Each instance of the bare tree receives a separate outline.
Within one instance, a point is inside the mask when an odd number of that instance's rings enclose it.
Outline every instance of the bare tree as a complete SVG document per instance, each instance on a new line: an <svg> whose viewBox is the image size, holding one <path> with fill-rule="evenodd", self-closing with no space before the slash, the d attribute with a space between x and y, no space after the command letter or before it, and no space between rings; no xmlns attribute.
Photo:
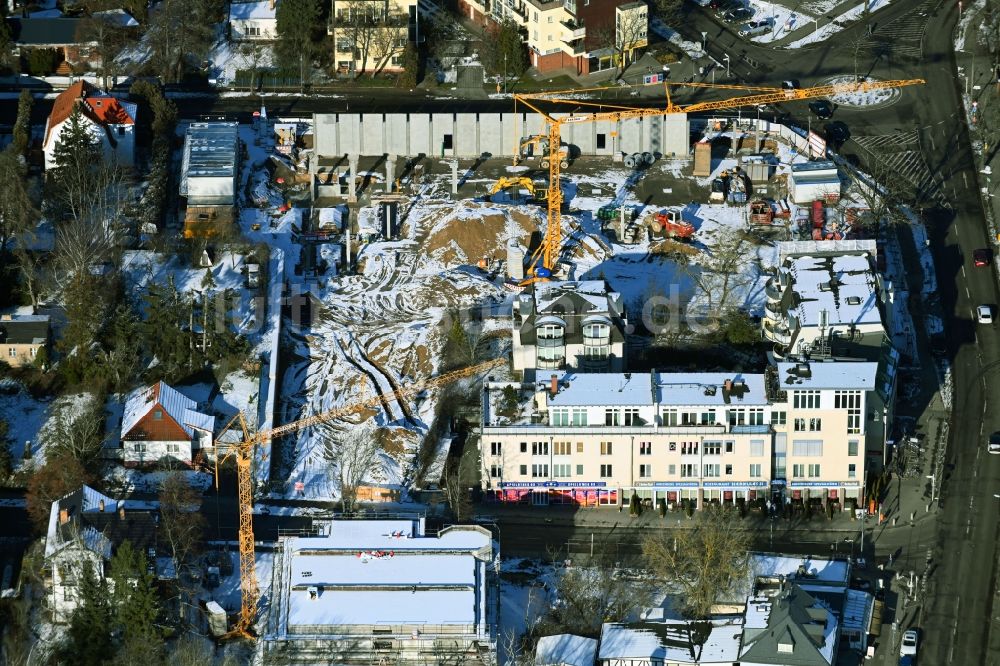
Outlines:
<svg viewBox="0 0 1000 666"><path fill-rule="evenodd" d="M678 255L679 264L687 277L691 279L699 294L707 303L709 312L715 315L720 315L733 306L734 297L738 289L748 284L749 278L746 270L752 247L749 239L743 230L726 226L717 233L711 249L696 256L697 263L685 254Z"/></svg>
<svg viewBox="0 0 1000 666"><path fill-rule="evenodd" d="M446 468L443 478L443 489L446 500L456 521L463 522L471 516L473 508L469 490L474 482L474 465L472 457L463 455L459 460L451 462Z"/></svg>
<svg viewBox="0 0 1000 666"><path fill-rule="evenodd" d="M626 11L616 11L614 22L593 32L593 38L600 48L605 48L613 51L617 74L619 78L633 60L635 51L646 46L648 42L648 15L646 5L641 5Z"/></svg>
<svg viewBox="0 0 1000 666"><path fill-rule="evenodd" d="M871 230L877 230L882 223L895 224L909 222L909 218L902 214L899 207L905 204L902 193L907 190L907 184L901 181L897 170L881 159L874 155L865 163L865 173L855 172L853 188L869 210L864 223Z"/></svg>
<svg viewBox="0 0 1000 666"><path fill-rule="evenodd" d="M82 274L112 258L116 245L116 236L111 230L95 224L86 219L72 218L59 225L56 232L55 253L56 275L60 285L64 287L66 280Z"/></svg>
<svg viewBox="0 0 1000 666"><path fill-rule="evenodd" d="M212 641L197 634L189 633L181 636L174 644L169 654L169 663L179 666L200 666L213 663L215 650Z"/></svg>
<svg viewBox="0 0 1000 666"><path fill-rule="evenodd" d="M350 44L354 51L352 55L353 60L360 61L360 66L355 73L355 78L360 78L367 70L368 64L371 57L372 45L380 19L380 15L375 4L361 0L350 0L344 4L342 11L339 7L336 19L339 29L338 34L342 35L344 41Z"/></svg>
<svg viewBox="0 0 1000 666"><path fill-rule="evenodd" d="M196 558L201 548L205 523L204 517L199 513L201 498L198 492L192 488L184 474L180 472L174 472L167 476L161 486L159 494L161 524L161 533L169 546L178 579L183 586L185 575L190 575L194 568Z"/></svg>
<svg viewBox="0 0 1000 666"><path fill-rule="evenodd" d="M374 77L381 73L385 67L391 63L392 59L401 57L407 44L407 28L405 23L400 24L398 18L390 17L374 27L370 48L373 64L371 76Z"/></svg>
<svg viewBox="0 0 1000 666"><path fill-rule="evenodd" d="M326 457L330 461L331 475L339 481L342 505L344 512L353 512L357 505L358 491L370 474L381 450L375 429L367 424L351 428L348 432L338 434L335 439L328 439Z"/></svg>
<svg viewBox="0 0 1000 666"><path fill-rule="evenodd" d="M46 427L43 436L43 442L47 449L54 451L60 451L79 461L85 466L96 457L101 448L104 431L104 415L103 406L92 394L83 394L79 400L61 399L54 406L54 413L51 424Z"/></svg>
<svg viewBox="0 0 1000 666"><path fill-rule="evenodd" d="M264 62L267 51L267 47L261 42L254 40L245 40L238 45L237 50L241 62L246 69L250 71L251 78L250 83L251 90L256 90L257 86L257 76L260 69Z"/></svg>
<svg viewBox="0 0 1000 666"><path fill-rule="evenodd" d="M29 297L33 312L37 312L43 295L49 285L48 280L50 276L47 270L47 253L35 251L29 247L33 235L26 234L19 239L18 245L14 250L14 261L19 270L20 282Z"/></svg>
<svg viewBox="0 0 1000 666"><path fill-rule="evenodd" d="M738 512L710 504L700 514L691 528L666 531L657 531L647 536L641 545L646 565L661 581L679 590L685 613L693 619L705 619L719 598L732 590L749 576L749 557L750 533L742 528Z"/></svg>

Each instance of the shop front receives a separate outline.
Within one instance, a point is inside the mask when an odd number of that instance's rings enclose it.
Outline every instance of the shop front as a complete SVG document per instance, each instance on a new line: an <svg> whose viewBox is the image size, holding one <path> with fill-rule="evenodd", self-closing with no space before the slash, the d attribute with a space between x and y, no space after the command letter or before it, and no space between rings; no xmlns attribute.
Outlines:
<svg viewBox="0 0 1000 666"><path fill-rule="evenodd" d="M695 481L687 482L638 482L632 490L624 490L623 498L630 497L633 492L638 495L644 507L656 507L661 500L665 502L668 510L680 509L685 502L696 507L698 503L699 491L699 483Z"/></svg>
<svg viewBox="0 0 1000 666"><path fill-rule="evenodd" d="M856 480L849 481L793 481L789 484L790 490L790 496L793 504L812 505L821 505L825 508L832 507L833 511L843 510L846 506L848 500L853 500L856 504L859 496L859 484Z"/></svg>
<svg viewBox="0 0 1000 666"><path fill-rule="evenodd" d="M584 507L617 506L619 499L618 489L610 489L605 482L569 482L542 481L538 482L507 482L499 484L499 489L486 491L486 502L539 506L562 505Z"/></svg>
<svg viewBox="0 0 1000 666"><path fill-rule="evenodd" d="M753 481L741 482L725 481L719 482L707 481L703 483L705 490L705 501L720 503L725 506L742 506L747 507L759 499L766 500L766 494L768 483L764 481Z"/></svg>

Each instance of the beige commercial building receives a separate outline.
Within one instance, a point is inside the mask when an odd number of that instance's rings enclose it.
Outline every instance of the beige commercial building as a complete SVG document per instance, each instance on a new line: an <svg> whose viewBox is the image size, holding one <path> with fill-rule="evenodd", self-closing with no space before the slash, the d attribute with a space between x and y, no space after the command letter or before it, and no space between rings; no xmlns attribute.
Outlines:
<svg viewBox="0 0 1000 666"><path fill-rule="evenodd" d="M603 280L541 282L516 297L513 304L513 370L527 381L532 381L537 377L547 377L550 371L568 369L598 372L619 372L625 369L625 335L627 324L624 304L621 294L610 291Z"/></svg>
<svg viewBox="0 0 1000 666"><path fill-rule="evenodd" d="M597 373L557 372L534 383L489 383L484 387L481 450L484 489L491 501L534 504L627 505L635 494L648 507L662 500L676 508L688 502L701 506L706 502L802 502L846 504L845 499L859 501L866 474L866 452L881 459L885 437L884 427L894 385L873 362L832 361L807 363L781 363L762 374L716 373Z"/></svg>
<svg viewBox="0 0 1000 666"><path fill-rule="evenodd" d="M343 74L366 72L399 72L402 68L402 55L407 43L416 41L419 8L417 0L331 0L331 11L328 30L334 49L334 61L339 72Z"/></svg>

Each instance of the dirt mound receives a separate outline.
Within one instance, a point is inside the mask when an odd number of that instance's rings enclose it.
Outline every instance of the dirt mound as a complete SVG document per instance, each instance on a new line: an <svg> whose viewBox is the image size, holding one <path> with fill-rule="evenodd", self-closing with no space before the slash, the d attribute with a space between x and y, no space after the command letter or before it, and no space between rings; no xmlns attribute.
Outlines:
<svg viewBox="0 0 1000 666"><path fill-rule="evenodd" d="M430 256L450 266L457 264L474 264L484 257L505 257L507 239L513 234L523 241L535 227L530 215L491 205L468 201L456 202L454 207L433 212L425 221L432 227L424 245L425 252Z"/></svg>

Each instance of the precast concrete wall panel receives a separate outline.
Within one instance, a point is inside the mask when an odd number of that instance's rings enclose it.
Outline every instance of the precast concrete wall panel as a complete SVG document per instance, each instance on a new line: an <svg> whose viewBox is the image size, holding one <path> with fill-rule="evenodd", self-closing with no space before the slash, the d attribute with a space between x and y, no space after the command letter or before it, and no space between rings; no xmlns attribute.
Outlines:
<svg viewBox="0 0 1000 666"><path fill-rule="evenodd" d="M398 155L407 156L419 151L412 151L410 147L407 118L406 114L386 114L385 131L387 150L386 152Z"/></svg>
<svg viewBox="0 0 1000 666"><path fill-rule="evenodd" d="M478 157L482 151L480 147L480 132L483 128L482 120L478 118L478 114L464 113L456 115L454 123L455 129L454 143L458 157Z"/></svg>
<svg viewBox="0 0 1000 666"><path fill-rule="evenodd" d="M432 151L429 155L448 157L456 156L455 119L455 114L447 113L445 114L433 114L430 116L431 120L431 145ZM446 137L450 137L451 144L451 148L444 148Z"/></svg>
<svg viewBox="0 0 1000 666"><path fill-rule="evenodd" d="M344 154L339 150L335 115L336 114L314 114L314 128L317 154L325 156L334 156Z"/></svg>
<svg viewBox="0 0 1000 666"><path fill-rule="evenodd" d="M627 153L643 152L644 146L642 139L642 126L641 119L635 118L622 120L620 123L620 151Z"/></svg>
<svg viewBox="0 0 1000 666"><path fill-rule="evenodd" d="M488 153L495 156L505 155L511 151L513 143L509 141L505 143L505 132L506 128L503 123L503 114L478 114L478 146L479 154Z"/></svg>
<svg viewBox="0 0 1000 666"><path fill-rule="evenodd" d="M339 146L341 154L357 154L361 155L363 147L361 139L361 125L357 114L338 114L337 119L337 130L339 138Z"/></svg>
<svg viewBox="0 0 1000 666"><path fill-rule="evenodd" d="M687 115L683 113L667 114L663 118L663 133L662 137L663 145L660 152L667 156L672 156L684 157L688 156L690 149L690 133Z"/></svg>
<svg viewBox="0 0 1000 666"><path fill-rule="evenodd" d="M372 114L357 114L357 119L362 146L358 154L367 155L381 155L391 151L386 150L384 114Z"/></svg>
<svg viewBox="0 0 1000 666"><path fill-rule="evenodd" d="M439 155L440 145L437 151L433 150L431 146L430 119L427 114L408 114L409 120L410 148L410 154L414 156L422 154L433 156Z"/></svg>

